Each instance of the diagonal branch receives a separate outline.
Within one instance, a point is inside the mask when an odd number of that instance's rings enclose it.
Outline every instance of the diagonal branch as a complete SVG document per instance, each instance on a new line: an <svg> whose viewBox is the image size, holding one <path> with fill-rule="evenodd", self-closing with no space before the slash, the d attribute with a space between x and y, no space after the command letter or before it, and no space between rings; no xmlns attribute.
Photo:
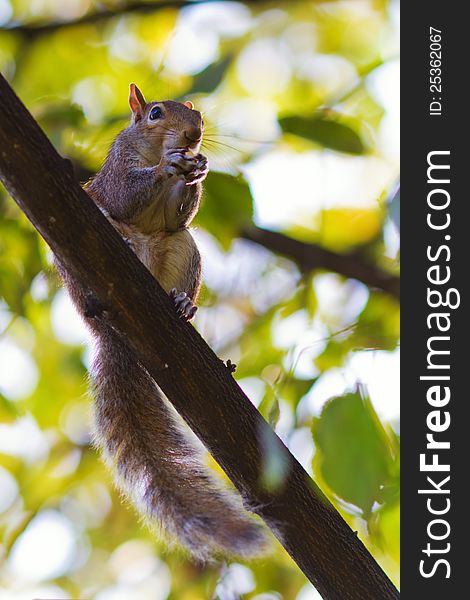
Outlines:
<svg viewBox="0 0 470 600"><path fill-rule="evenodd" d="M316 269L323 269L333 271L349 278L357 279L371 288L376 288L384 291L398 299L400 295L400 277L388 273L368 262L361 256L356 253L340 254L324 248L317 244L302 242L278 232L268 230L251 225L242 232L242 237L262 245L275 252L294 260L303 271L310 271Z"/></svg>
<svg viewBox="0 0 470 600"><path fill-rule="evenodd" d="M174 0L146 1L137 0L123 4L119 4L112 8L102 8L95 12L90 12L76 19L61 21L53 21L45 23L10 23L0 28L0 30L17 32L27 38L33 39L46 34L52 33L60 29L94 23L98 23L110 18L127 14L136 13L145 14L168 8L180 9L186 7L210 2L212 0Z"/></svg>
<svg viewBox="0 0 470 600"><path fill-rule="evenodd" d="M76 19L61 21L53 21L45 23L14 23L3 26L0 30L17 32L28 38L34 38L54 32L60 29L94 23L98 23L102 21L113 17L131 13L150 13L160 9L171 8L179 9L187 6L205 3L211 0L171 0L151 1L147 2L138 0L111 8L103 8L95 12L90 12Z"/></svg>
<svg viewBox="0 0 470 600"><path fill-rule="evenodd" d="M359 539L264 420L233 379L229 368L212 351L192 326L179 320L168 296L123 241L76 181L69 163L61 158L5 80L0 75L0 177L9 192L47 242L62 264L109 309L107 318L118 334L123 337L178 411L205 444L251 507L262 517L305 574L327 600L396 600L400 595ZM264 447L275 453L286 467L286 476L282 487L269 491L262 485Z"/></svg>

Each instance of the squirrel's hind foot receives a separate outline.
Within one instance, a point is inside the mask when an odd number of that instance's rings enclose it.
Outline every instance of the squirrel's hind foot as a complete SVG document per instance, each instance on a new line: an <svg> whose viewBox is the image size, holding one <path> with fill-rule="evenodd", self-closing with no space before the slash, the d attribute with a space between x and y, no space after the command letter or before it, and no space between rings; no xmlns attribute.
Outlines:
<svg viewBox="0 0 470 600"><path fill-rule="evenodd" d="M178 292L175 287L170 292L170 297L173 301L175 305L178 315L182 318L187 321L191 320L194 316L198 308L187 295L184 291L179 293Z"/></svg>

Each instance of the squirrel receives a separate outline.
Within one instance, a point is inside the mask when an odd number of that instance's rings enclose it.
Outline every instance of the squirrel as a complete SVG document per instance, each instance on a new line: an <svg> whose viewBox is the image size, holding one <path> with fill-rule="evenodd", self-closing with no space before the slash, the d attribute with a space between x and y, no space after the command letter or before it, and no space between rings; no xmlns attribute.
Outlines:
<svg viewBox="0 0 470 600"><path fill-rule="evenodd" d="M233 557L252 558L263 554L267 547L264 529L243 508L240 497L221 483L204 464L204 460L187 427L129 347L104 320L90 312L90 292L82 287L56 259L57 266L73 302L84 319L95 340L95 353L91 368L95 444L102 450L106 462L115 468L118 486L131 500L151 525L156 524L171 538L176 538L196 561ZM208 174L208 159L200 153L204 124L202 117L191 102L159 101L147 102L136 84L130 84L129 104L132 112L130 125L118 134L101 169L83 188L173 300L179 315L189 321L198 309L195 304L201 283L201 259L195 242L188 228L199 207L203 181Z"/></svg>

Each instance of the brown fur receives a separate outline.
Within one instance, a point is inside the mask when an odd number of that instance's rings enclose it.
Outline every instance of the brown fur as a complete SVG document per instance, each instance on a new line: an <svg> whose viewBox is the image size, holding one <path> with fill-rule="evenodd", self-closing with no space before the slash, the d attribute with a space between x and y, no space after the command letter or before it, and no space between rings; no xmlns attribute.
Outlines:
<svg viewBox="0 0 470 600"><path fill-rule="evenodd" d="M119 485L150 523L155 523L189 550L196 559L205 560L221 555L255 556L261 553L265 544L264 531L244 511L238 496L221 485L204 465L203 458L161 391L127 346L102 319L85 319L97 342L91 374L95 399L94 414L96 443L102 449L107 462L115 466ZM131 88L132 124L118 135L101 170L86 188L93 200L102 208L112 224L129 243L133 250L167 292L174 288L185 292L195 302L200 286L200 256L188 227L199 206L201 182L187 186L183 175L173 175L166 157L169 150L188 146L188 136L193 140L202 136L201 114L182 104L170 101L145 104L142 96ZM73 301L84 316L90 295L58 265ZM147 117L154 105L162 106L166 118L150 123ZM199 139L189 144L197 152L200 144Z"/></svg>

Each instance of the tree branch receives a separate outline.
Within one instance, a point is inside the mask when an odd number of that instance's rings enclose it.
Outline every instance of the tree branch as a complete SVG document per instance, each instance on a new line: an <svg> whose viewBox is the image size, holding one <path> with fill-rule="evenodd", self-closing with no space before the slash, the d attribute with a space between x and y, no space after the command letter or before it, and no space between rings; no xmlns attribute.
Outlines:
<svg viewBox="0 0 470 600"><path fill-rule="evenodd" d="M233 379L230 370L211 350L192 326L178 319L169 297L121 239L76 181L69 162L61 158L4 79L0 75L0 175L4 185L67 269L109 307L109 322L127 342L178 411L205 444L246 500L265 521L295 561L324 597L333 600L397 600L399 594L362 543L267 424ZM272 451L276 451L288 470L284 485L275 491L267 490L261 485L263 469L263 443Z"/></svg>
<svg viewBox="0 0 470 600"><path fill-rule="evenodd" d="M46 23L29 24L25 23L12 23L2 27L0 30L17 32L27 38L32 39L47 34L52 33L60 29L88 24L97 23L110 18L132 13L139 13L144 14L154 12L161 9L172 8L178 9L189 6L210 2L212 0L163 0L159 1L132 1L123 5L119 5L114 8L103 8L98 11L86 14L76 19L65 21L54 21Z"/></svg>
<svg viewBox="0 0 470 600"><path fill-rule="evenodd" d="M14 23L0 28L0 30L13 31L19 33L29 38L34 38L42 35L51 33L57 30L86 24L97 23L110 18L130 13L149 13L160 9L169 8L181 8L187 6L208 2L210 0L163 0L154 2L137 1L133 2L113 8L104 8L96 12L91 12L76 19L65 21L54 21L46 23L30 24Z"/></svg>
<svg viewBox="0 0 470 600"><path fill-rule="evenodd" d="M398 299L400 295L400 277L388 273L368 262L356 253L346 254L337 253L315 244L302 242L289 237L281 233L268 230L251 225L242 232L242 237L262 245L271 250L295 261L302 270L309 271L316 269L324 269L336 272L346 277L357 279L369 287L382 290Z"/></svg>

